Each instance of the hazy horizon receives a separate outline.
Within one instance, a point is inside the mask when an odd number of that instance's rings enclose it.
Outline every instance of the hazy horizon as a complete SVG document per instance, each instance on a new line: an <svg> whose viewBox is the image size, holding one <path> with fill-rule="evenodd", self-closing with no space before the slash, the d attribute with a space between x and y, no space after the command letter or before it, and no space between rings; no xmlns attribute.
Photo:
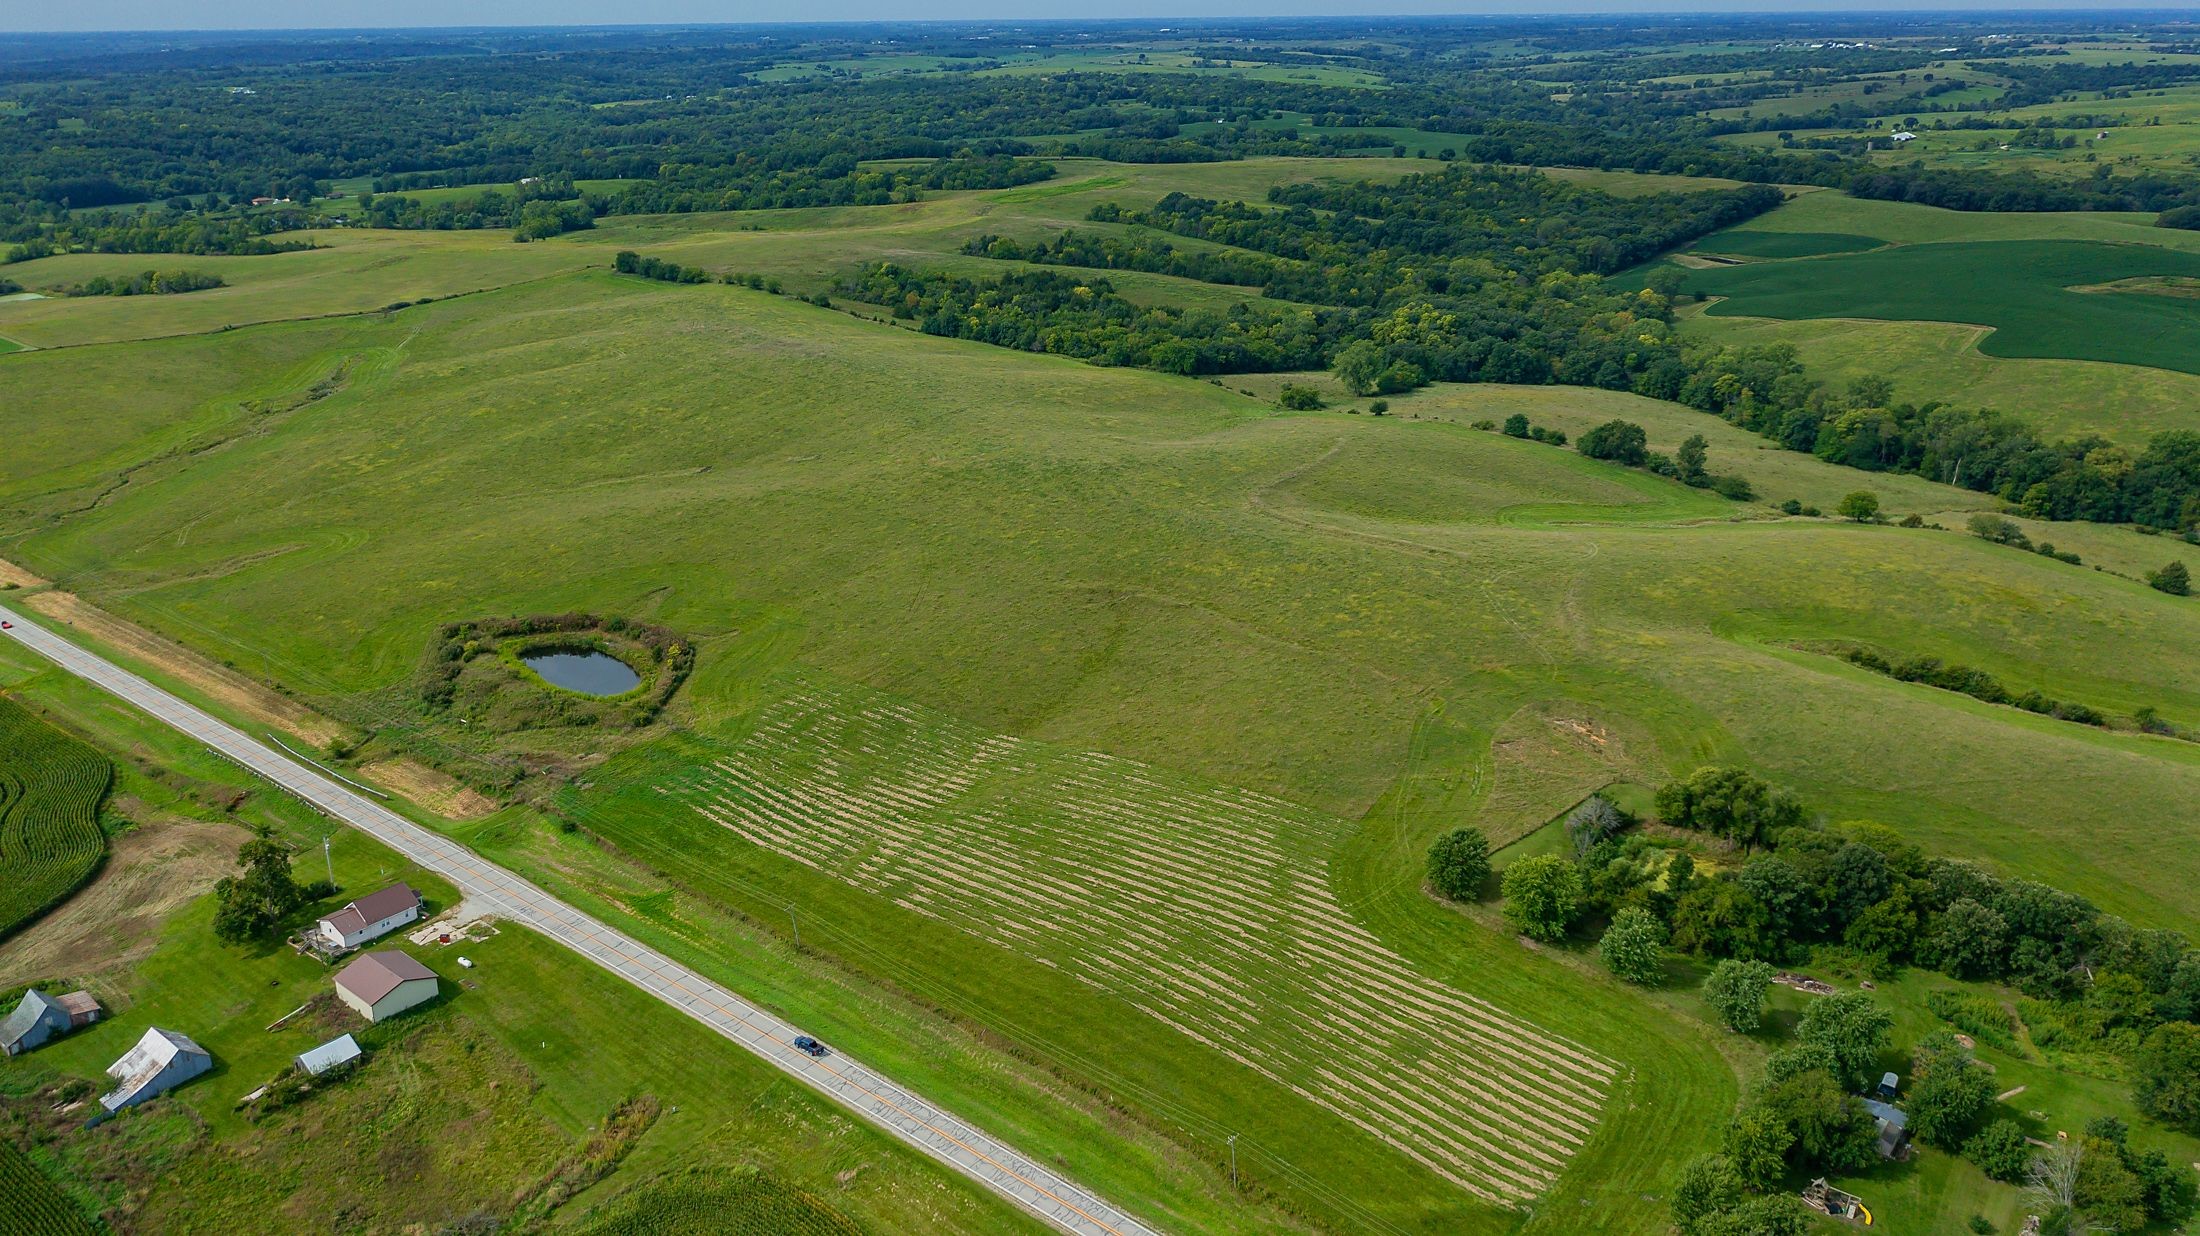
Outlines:
<svg viewBox="0 0 2200 1236"><path fill-rule="evenodd" d="M304 32L322 30L738 24L783 24L990 20L1098 20L1088 7L1054 0L958 0L914 13L890 0L817 0L793 16L782 6L703 0L632 0L617 7L614 21L601 4L572 0L313 0L306 4L268 0L88 0L62 12L26 5L0 14L0 34L37 34L220 31ZM1122 0L1106 13L1105 20L1436 17L1567 15L1778 15L1898 13L1910 16L1955 12L2200 13L2194 6L2145 7L2116 2L2011 3L2007 0L1937 0L1926 8L1900 0L1848 0L1842 3L1768 3L1764 0L1557 0L1463 3L1452 0L1389 0L1357 5L1330 0Z"/></svg>

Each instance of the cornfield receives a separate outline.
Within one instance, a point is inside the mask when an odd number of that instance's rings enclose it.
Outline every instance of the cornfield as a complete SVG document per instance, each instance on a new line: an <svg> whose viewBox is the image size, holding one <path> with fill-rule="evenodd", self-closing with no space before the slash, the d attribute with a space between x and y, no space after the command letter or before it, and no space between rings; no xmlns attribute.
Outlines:
<svg viewBox="0 0 2200 1236"><path fill-rule="evenodd" d="M861 1236L863 1228L816 1197L751 1167L727 1170L691 1169L642 1185L617 1198L581 1226L578 1236Z"/></svg>
<svg viewBox="0 0 2200 1236"><path fill-rule="evenodd" d="M98 822L98 808L111 783L112 765L96 751L40 720L14 701L0 696L0 938L4 938L71 893L95 871L105 853L106 842Z"/></svg>
<svg viewBox="0 0 2200 1236"><path fill-rule="evenodd" d="M101 1229L83 1216L63 1191L12 1144L0 1139L0 1231L13 1236L97 1236Z"/></svg>

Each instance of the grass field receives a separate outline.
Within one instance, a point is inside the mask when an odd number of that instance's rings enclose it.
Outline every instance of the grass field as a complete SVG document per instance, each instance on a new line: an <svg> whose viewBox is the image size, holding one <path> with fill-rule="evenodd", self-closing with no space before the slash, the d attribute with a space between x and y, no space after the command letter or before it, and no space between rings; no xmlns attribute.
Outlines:
<svg viewBox="0 0 2200 1236"><path fill-rule="evenodd" d="M605 763L559 802L575 833L516 807L452 832L1029 1146L1190 1230L1288 1230L1292 1214L1401 1230L1570 1232L1590 1212L1618 1231L1657 1231L1676 1162L1710 1143L1758 1046L1708 1034L1686 998L1625 990L1562 950L1535 950L1420 893L1420 856L1436 832L1466 821L1518 838L1609 781L1648 785L1709 760L1750 764L1833 818L1882 818L1927 845L2071 888L2142 924L2191 927L2197 826L2158 805L2200 799L2200 747L2061 723L1870 675L1796 646L1834 638L1962 662L2061 697L2200 723L2200 609L2135 582L1942 532L1797 519L1467 425L1517 409L1569 433L1619 414L1644 421L1661 450L1698 431L1771 501L1876 488L1895 512L1961 512L1979 496L1763 448L1715 418L1602 391L1447 387L1393 399L1393 416L1274 413L1269 379L1208 384L951 342L739 287L660 285L591 270L395 313L17 357L0 366L0 433L36 446L0 467L0 554L395 744L457 760L478 737L416 729L406 683L439 622L568 608L649 618L695 638L700 656L664 739ZM1285 160L1181 169L1065 168L1064 182L875 209L627 221L558 245L583 254L630 246L701 265L823 278L852 255L931 261L979 229L1063 227L1100 200L1201 183L1238 197L1313 168ZM1547 1054L1521 1064L1513 1101L1538 1129L1540 1153L1478 1145L1474 1052L1561 1039L1609 1071L1573 1082ZM1811 207L1792 232L1880 236L1845 207ZM1328 993L1271 958L1357 956ZM1227 1194L1225 1139L1234 1132L1256 1197ZM1320 1019L1368 1029L1362 1057L1340 1058ZM1478 1198L1540 1193L1529 1218ZM468 1017L512 1005L457 998Z"/></svg>
<svg viewBox="0 0 2200 1236"><path fill-rule="evenodd" d="M1857 252L1879 248L1884 242L1874 238L1836 233L1784 232L1738 230L1731 230L1705 238L1693 247L1693 252L1770 259L1785 259Z"/></svg>
<svg viewBox="0 0 2200 1236"><path fill-rule="evenodd" d="M2142 292L2077 290L2082 286L2153 276L2200 276L2200 255L2157 248L2070 241L2003 241L1904 245L1884 251L1804 261L1757 263L1693 271L1687 290L1724 298L1708 314L1794 319L1828 317L1952 322L1992 327L1977 347L1990 356L2091 360L2200 373L2200 302Z"/></svg>
<svg viewBox="0 0 2200 1236"><path fill-rule="evenodd" d="M113 776L110 764L97 752L42 721L14 701L0 695L0 940L16 932L81 885L97 868L107 848L98 813Z"/></svg>
<svg viewBox="0 0 2200 1236"><path fill-rule="evenodd" d="M219 275L228 286L180 296L57 298L0 302L0 332L34 348L46 348L205 332L252 323L367 311L397 302L453 295L573 270L600 258L557 241L516 245L505 231L396 232L337 229L287 234L284 238L310 240L320 249L247 257L120 254L68 254L10 266L10 278L34 291L72 285L93 277L133 275L148 269L186 269Z"/></svg>
<svg viewBox="0 0 2200 1236"><path fill-rule="evenodd" d="M579 1236L860 1236L864 1230L814 1195L798 1190L755 1168L726 1171L691 1171L678 1173L636 1189L574 1227Z"/></svg>

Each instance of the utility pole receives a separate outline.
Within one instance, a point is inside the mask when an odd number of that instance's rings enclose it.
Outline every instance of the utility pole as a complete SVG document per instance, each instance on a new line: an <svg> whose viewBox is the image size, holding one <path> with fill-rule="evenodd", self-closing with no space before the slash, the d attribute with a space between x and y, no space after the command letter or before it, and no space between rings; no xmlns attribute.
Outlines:
<svg viewBox="0 0 2200 1236"><path fill-rule="evenodd" d="M799 922L796 909L791 904L788 909L793 930L793 943L798 952L802 949L799 928Z"/></svg>
<svg viewBox="0 0 2200 1236"><path fill-rule="evenodd" d="M330 852L333 834L325 835L323 844L325 865L327 869L328 881L332 888L335 886L332 859Z"/></svg>
<svg viewBox="0 0 2200 1236"><path fill-rule="evenodd" d="M1229 1149L1233 1192L1239 1191L1239 1183L1237 1159L1235 1144L1239 1135L1233 1133L1227 1137L1226 1141Z"/></svg>

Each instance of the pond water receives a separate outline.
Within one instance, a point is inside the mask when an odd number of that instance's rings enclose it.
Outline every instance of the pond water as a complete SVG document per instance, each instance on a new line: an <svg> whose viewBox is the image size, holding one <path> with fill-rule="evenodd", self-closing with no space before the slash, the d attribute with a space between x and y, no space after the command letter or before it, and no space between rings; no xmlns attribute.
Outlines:
<svg viewBox="0 0 2200 1236"><path fill-rule="evenodd" d="M523 654L520 660L554 686L588 695L607 696L619 695L638 686L640 676L622 660L601 652L562 650Z"/></svg>

